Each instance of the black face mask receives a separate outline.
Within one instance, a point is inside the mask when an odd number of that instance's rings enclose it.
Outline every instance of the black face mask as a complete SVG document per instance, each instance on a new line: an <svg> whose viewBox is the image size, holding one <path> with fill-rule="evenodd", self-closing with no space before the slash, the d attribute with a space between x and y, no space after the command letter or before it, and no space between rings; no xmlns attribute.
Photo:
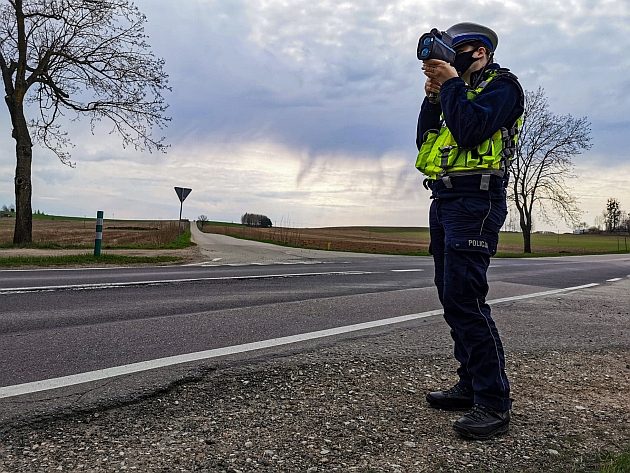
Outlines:
<svg viewBox="0 0 630 473"><path fill-rule="evenodd" d="M453 66L456 70L460 76L467 71L472 64L478 60L478 58L473 58L473 54L475 53L475 50L471 51L463 52L456 54Z"/></svg>

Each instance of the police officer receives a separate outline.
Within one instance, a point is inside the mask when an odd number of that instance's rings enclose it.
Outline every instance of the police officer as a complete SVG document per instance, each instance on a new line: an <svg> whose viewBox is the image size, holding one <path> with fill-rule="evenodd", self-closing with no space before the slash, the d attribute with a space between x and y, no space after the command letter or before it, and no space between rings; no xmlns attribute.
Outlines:
<svg viewBox="0 0 630 473"><path fill-rule="evenodd" d="M427 176L423 184L432 191L430 213L430 250L434 258L435 282L454 343L454 355L459 364L457 385L447 390L427 393L426 398L431 407L454 410L470 410L454 423L454 430L466 438L487 439L508 431L511 405L509 382L506 375L503 346L486 300L488 285L486 275L490 260L497 250L499 232L507 215L506 194L509 161L514 149L524 109L524 93L516 77L492 61L498 42L497 34L487 27L472 23L458 23L447 30L456 53L454 64L434 59L424 61L423 70L426 76L425 91L427 95L422 103L417 130L418 159L415 166Z"/></svg>

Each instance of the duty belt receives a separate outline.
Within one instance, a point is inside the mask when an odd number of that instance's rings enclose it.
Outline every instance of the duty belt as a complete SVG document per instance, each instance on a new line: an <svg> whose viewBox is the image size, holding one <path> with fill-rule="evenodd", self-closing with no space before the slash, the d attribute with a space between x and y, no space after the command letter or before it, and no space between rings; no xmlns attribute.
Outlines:
<svg viewBox="0 0 630 473"><path fill-rule="evenodd" d="M468 171L452 172L439 178L447 189L453 189L453 183L451 177L455 178L465 176L480 176L480 184L479 189L483 191L488 191L490 186L491 176L496 176L502 179L505 175L505 171L501 170L486 170L482 172L472 170L474 171ZM429 184L432 180L434 182L438 180L427 179L429 178L423 180L423 187L428 190L430 189Z"/></svg>

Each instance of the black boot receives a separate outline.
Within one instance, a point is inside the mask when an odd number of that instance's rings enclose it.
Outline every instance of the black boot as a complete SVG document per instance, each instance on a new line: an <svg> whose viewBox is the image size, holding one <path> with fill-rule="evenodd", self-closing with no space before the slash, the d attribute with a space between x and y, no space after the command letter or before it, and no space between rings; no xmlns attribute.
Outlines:
<svg viewBox="0 0 630 473"><path fill-rule="evenodd" d="M477 440L487 440L491 438L508 432L510 419L510 411L497 411L479 404L475 404L470 412L467 413L455 422L453 426L455 431L465 438Z"/></svg>
<svg viewBox="0 0 630 473"><path fill-rule="evenodd" d="M436 408L447 410L461 410L470 409L473 405L473 391L464 387L459 384L457 384L448 390L431 392L426 395L426 399L430 406Z"/></svg>

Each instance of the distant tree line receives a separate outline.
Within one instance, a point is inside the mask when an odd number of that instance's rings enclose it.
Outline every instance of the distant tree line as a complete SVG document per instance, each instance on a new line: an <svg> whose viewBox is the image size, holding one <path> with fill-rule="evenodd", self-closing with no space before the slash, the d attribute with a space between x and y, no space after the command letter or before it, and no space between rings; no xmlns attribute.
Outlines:
<svg viewBox="0 0 630 473"><path fill-rule="evenodd" d="M245 213L241 218L241 224L251 227L257 227L268 228L272 227L272 222L267 216L258 214Z"/></svg>
<svg viewBox="0 0 630 473"><path fill-rule="evenodd" d="M606 207L602 213L595 217L595 221L593 226L589 226L586 222L580 222L574 229L574 233L594 233L598 234L603 232L610 233L626 233L630 234L630 212L626 212L622 210L618 199L614 198L609 198L606 203Z"/></svg>
<svg viewBox="0 0 630 473"><path fill-rule="evenodd" d="M0 207L0 215L3 216L9 216L14 217L15 215L16 209L14 204L11 204L7 205L5 204ZM38 209L33 212L33 215L46 215L45 212L41 211Z"/></svg>

